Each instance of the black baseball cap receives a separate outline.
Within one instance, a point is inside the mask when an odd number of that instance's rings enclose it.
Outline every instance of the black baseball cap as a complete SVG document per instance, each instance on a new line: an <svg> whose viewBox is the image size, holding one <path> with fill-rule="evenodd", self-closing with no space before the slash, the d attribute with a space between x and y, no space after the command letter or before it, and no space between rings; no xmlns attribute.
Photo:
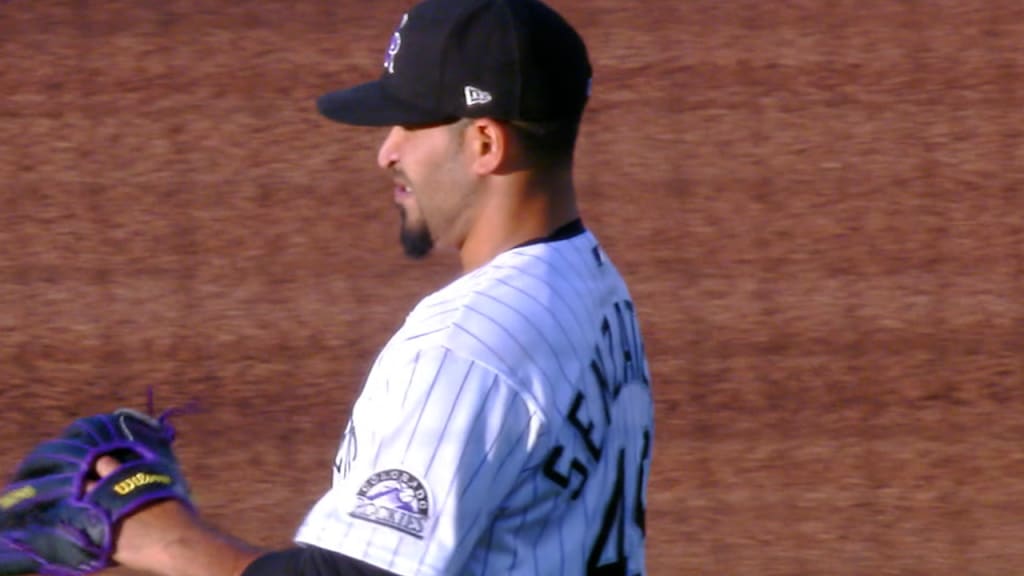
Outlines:
<svg viewBox="0 0 1024 576"><path fill-rule="evenodd" d="M415 125L443 124L461 118L487 117L507 121L554 122L580 118L589 96L592 71L585 45L578 32L559 14L539 0L423 0L403 16L386 50L381 76L378 80L322 95L317 101L318 110L326 117L341 123L366 126Z"/></svg>

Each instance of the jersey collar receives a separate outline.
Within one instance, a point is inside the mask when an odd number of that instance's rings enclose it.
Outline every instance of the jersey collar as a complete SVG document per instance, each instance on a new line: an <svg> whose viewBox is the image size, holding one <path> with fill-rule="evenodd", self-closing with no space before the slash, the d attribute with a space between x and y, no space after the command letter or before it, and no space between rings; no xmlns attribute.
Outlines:
<svg viewBox="0 0 1024 576"><path fill-rule="evenodd" d="M580 217L561 226L546 237L536 238L517 245L513 249L539 244L559 241L568 239L579 235L585 232L585 228Z"/></svg>

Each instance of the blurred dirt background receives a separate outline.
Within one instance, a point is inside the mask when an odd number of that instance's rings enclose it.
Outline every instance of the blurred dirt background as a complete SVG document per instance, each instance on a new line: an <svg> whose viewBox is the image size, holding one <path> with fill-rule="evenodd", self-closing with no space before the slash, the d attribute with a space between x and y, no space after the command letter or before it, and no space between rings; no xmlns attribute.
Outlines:
<svg viewBox="0 0 1024 576"><path fill-rule="evenodd" d="M659 418L649 501L649 572L653 575L1001 575L1020 573L1024 551L1024 3L1009 1L552 0L588 40L596 70L594 97L579 144L578 183L586 219L632 283L656 380ZM325 90L374 77L405 1L7 1L0 3L0 437L0 470L11 471L29 447L74 417L123 405L144 406L148 386L162 407L199 399L208 413L180 420L180 452L210 520L266 547L287 544L303 513L329 484L332 458L357 389L375 353L415 301L457 273L452 256L411 264L400 255L388 183L373 162L382 131L344 128L317 117L312 100Z"/></svg>

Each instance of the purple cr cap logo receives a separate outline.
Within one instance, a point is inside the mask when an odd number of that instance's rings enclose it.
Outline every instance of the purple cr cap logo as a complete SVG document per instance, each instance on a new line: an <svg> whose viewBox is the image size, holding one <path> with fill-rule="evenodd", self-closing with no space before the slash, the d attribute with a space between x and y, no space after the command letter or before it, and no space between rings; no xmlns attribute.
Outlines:
<svg viewBox="0 0 1024 576"><path fill-rule="evenodd" d="M408 14L404 14L398 27L392 36L388 47L386 53L384 61L384 68L390 73L394 73L395 58L401 48L402 40L400 32L408 20Z"/></svg>

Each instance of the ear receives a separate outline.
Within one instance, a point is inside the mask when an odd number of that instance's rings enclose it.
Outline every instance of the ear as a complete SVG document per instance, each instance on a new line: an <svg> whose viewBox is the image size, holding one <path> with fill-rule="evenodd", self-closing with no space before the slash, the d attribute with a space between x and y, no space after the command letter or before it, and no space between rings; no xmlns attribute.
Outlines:
<svg viewBox="0 0 1024 576"><path fill-rule="evenodd" d="M511 134L506 126L492 119L486 118L474 119L466 131L465 136L466 140L465 144L473 156L473 169L479 175L498 173L504 170L511 160L512 145Z"/></svg>

